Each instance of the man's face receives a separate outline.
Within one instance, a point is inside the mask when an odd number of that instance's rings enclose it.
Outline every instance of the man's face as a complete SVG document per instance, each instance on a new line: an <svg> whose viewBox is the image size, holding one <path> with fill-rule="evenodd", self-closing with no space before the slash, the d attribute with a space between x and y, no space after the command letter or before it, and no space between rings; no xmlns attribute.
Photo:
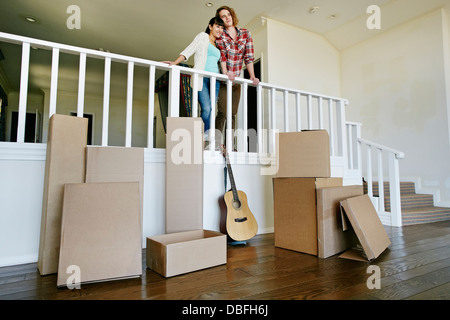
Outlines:
<svg viewBox="0 0 450 320"><path fill-rule="evenodd" d="M227 27L231 27L235 24L233 24L233 19L231 14L228 10L224 9L219 12L219 16L223 21L225 25L226 29Z"/></svg>

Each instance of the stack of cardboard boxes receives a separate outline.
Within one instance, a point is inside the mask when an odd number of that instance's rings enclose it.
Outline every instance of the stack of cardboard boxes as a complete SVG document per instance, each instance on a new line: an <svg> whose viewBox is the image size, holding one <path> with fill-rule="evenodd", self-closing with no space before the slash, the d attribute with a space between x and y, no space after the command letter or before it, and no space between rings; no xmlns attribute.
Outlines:
<svg viewBox="0 0 450 320"><path fill-rule="evenodd" d="M277 176L273 179L274 201L274 218L275 246L313 255L322 258L327 258L347 250L352 250L340 256L347 258L367 261L375 259L389 246L390 241L368 196L363 194L363 185L343 186L342 178L331 178L329 138L327 131L321 130L288 133L278 133L277 138L277 163L278 167ZM363 250L353 250L360 244Z"/></svg>
<svg viewBox="0 0 450 320"><path fill-rule="evenodd" d="M62 286L140 276L142 272L142 202L144 158L142 148L102 147L87 147L87 119L56 114L50 118L44 181L43 204L38 263L38 268L41 275L45 275L57 273L57 285Z"/></svg>

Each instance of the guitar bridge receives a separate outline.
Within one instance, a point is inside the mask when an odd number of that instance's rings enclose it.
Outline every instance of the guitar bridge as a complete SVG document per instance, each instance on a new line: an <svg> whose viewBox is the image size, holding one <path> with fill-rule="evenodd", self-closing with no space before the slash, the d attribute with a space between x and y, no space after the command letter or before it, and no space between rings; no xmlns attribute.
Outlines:
<svg viewBox="0 0 450 320"><path fill-rule="evenodd" d="M243 222L247 220L247 217L242 217L244 218L236 218L234 219L236 223L237 222Z"/></svg>

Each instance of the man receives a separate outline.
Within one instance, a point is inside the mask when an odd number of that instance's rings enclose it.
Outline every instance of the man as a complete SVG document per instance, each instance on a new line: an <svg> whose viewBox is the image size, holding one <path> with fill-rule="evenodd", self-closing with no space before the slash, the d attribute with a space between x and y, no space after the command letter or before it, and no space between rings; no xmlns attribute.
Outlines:
<svg viewBox="0 0 450 320"><path fill-rule="evenodd" d="M254 54L253 41L249 30L242 28L237 28L238 19L234 10L227 6L223 6L216 10L216 16L223 20L225 27L221 37L215 41L221 53L220 63L223 74L226 74L231 81L240 76L244 62L250 75L250 79L254 85L258 85L259 79L255 77L253 64L254 60ZM216 129L223 131L226 119L227 101L227 88L226 84L222 83L219 92L218 109L216 119ZM235 116L238 109L241 91L241 84L233 84L232 89L232 128L235 128Z"/></svg>

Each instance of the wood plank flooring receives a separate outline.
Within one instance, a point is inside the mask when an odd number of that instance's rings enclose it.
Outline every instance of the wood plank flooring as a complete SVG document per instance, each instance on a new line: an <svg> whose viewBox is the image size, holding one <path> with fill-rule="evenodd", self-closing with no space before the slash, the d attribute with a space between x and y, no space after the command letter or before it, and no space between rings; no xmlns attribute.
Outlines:
<svg viewBox="0 0 450 320"><path fill-rule="evenodd" d="M249 241L246 246L228 246L227 264L167 279L146 268L144 250L142 277L138 278L81 285L81 289L77 290L56 287L56 275L39 276L36 263L0 268L0 300L182 300L213 300L217 301L254 300L401 300L450 300L450 221L408 226L401 228L385 227L392 242L391 246L371 264L343 259L336 256L325 259L274 247L274 234L258 235ZM369 265L379 266L381 273L381 288L370 290L367 285L368 279L373 274L366 272Z"/></svg>

